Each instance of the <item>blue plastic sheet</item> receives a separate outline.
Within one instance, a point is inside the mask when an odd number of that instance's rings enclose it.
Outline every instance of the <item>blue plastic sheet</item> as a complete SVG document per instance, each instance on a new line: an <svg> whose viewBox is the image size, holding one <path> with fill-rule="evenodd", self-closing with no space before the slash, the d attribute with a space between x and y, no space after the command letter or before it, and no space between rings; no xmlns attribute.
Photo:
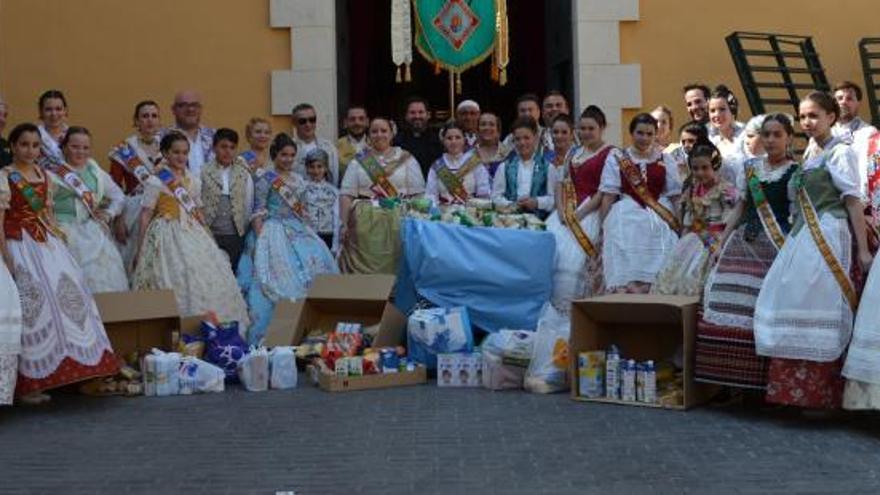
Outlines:
<svg viewBox="0 0 880 495"><path fill-rule="evenodd" d="M503 328L535 330L542 307L551 297L555 249L555 237L548 232L476 227L471 228L441 223L406 219L401 230L403 253L398 275L395 305L407 315L415 304L418 295L441 307L466 306L473 325L489 332L495 332Z"/></svg>

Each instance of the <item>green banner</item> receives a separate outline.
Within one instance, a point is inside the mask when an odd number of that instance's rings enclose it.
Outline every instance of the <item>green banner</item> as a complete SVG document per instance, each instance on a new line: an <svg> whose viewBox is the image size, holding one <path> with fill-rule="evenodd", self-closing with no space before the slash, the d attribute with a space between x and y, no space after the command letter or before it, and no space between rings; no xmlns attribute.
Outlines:
<svg viewBox="0 0 880 495"><path fill-rule="evenodd" d="M492 53L496 38L496 7L495 0L413 0L416 24L415 46L429 62L454 72L461 72L481 62Z"/></svg>

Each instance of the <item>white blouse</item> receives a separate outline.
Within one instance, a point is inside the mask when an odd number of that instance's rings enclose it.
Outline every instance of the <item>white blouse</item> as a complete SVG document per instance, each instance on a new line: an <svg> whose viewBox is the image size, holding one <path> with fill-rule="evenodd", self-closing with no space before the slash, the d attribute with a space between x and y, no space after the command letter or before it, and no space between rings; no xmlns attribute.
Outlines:
<svg viewBox="0 0 880 495"><path fill-rule="evenodd" d="M834 185L841 193L841 200L848 196L863 199L860 176L858 168L858 159L851 147L843 143L840 138L834 137L823 149L819 147L815 141L811 139L804 157L803 170L807 171L821 167L824 163L830 174ZM789 197L793 202L796 197L794 184L790 182L789 191Z"/></svg>
<svg viewBox="0 0 880 495"><path fill-rule="evenodd" d="M468 174L462 178L462 182L468 193L474 197L483 198L489 198L491 191L490 178L487 169L481 164L475 168ZM436 204L438 204L440 197L449 199L451 196L445 185L439 178L433 166L429 171L426 186L426 196ZM448 169L454 172L460 169L470 158L475 151L461 154L457 159L452 157L445 152L441 158Z"/></svg>
<svg viewBox="0 0 880 495"><path fill-rule="evenodd" d="M401 196L417 196L423 194L425 190L425 181L418 162L410 155L404 162L398 166L388 178ZM349 163L340 187L340 195L350 196L354 198L363 197L373 198L376 196L372 189L373 184L368 173L355 158ZM398 147L394 147L385 155L376 154L378 162L385 168L388 164L401 158L403 151Z"/></svg>

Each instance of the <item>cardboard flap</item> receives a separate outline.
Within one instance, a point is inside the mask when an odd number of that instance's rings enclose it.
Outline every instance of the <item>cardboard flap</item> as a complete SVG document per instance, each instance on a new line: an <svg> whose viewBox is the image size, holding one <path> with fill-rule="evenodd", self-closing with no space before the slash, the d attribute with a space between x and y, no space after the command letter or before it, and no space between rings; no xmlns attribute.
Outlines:
<svg viewBox="0 0 880 495"><path fill-rule="evenodd" d="M276 304L271 322L268 326L265 335L265 345L269 347L280 346L287 346L295 344L295 339L298 323L300 319L304 308L305 302L302 300L296 302L286 301L280 301Z"/></svg>
<svg viewBox="0 0 880 495"><path fill-rule="evenodd" d="M94 298L100 315L104 324L167 318L179 318L179 311L173 290L156 290L154 291L138 291L103 293L95 294Z"/></svg>
<svg viewBox="0 0 880 495"><path fill-rule="evenodd" d="M315 300L351 300L374 301L387 301L396 281L395 275L378 275L322 275L315 277L308 293L308 299Z"/></svg>
<svg viewBox="0 0 880 495"><path fill-rule="evenodd" d="M632 294L612 294L574 302L573 307L578 308L593 320L597 322L610 323L647 323L666 322L675 323L681 321L681 310L690 306L695 306L699 304L699 297L688 296L642 295Z"/></svg>
<svg viewBox="0 0 880 495"><path fill-rule="evenodd" d="M406 315L401 312L392 304L387 304L384 310L380 324L379 332L373 344L374 347L393 347L405 343L407 323L408 321Z"/></svg>

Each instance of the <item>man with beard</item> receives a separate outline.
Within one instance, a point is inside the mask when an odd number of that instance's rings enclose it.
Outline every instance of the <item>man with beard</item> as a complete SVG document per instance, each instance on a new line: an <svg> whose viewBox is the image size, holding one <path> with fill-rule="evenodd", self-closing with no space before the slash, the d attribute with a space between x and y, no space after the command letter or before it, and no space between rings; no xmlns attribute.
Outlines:
<svg viewBox="0 0 880 495"><path fill-rule="evenodd" d="M426 176L431 166L443 154L443 147L436 132L431 132L428 127L429 112L427 100L416 96L408 100L404 117L405 125L396 135L393 144L402 148L412 154L419 164L424 176Z"/></svg>
<svg viewBox="0 0 880 495"><path fill-rule="evenodd" d="M694 83L686 85L683 89L684 98L688 114L692 121L699 122L708 126L709 121L708 102L711 91L708 87L702 84Z"/></svg>
<svg viewBox="0 0 880 495"><path fill-rule="evenodd" d="M339 176L344 177L346 168L350 162L354 159L355 155L363 150L366 146L366 133L369 123L369 119L366 109L362 106L353 106L348 109L344 123L344 128L345 134L337 140L337 148L339 156Z"/></svg>
<svg viewBox="0 0 880 495"><path fill-rule="evenodd" d="M834 86L833 95L840 108L840 115L832 130L833 135L840 138L845 142L853 144L862 137L866 137L872 134L875 130L871 125L860 118L859 113L862 97L862 89L856 84L849 81L844 81Z"/></svg>

